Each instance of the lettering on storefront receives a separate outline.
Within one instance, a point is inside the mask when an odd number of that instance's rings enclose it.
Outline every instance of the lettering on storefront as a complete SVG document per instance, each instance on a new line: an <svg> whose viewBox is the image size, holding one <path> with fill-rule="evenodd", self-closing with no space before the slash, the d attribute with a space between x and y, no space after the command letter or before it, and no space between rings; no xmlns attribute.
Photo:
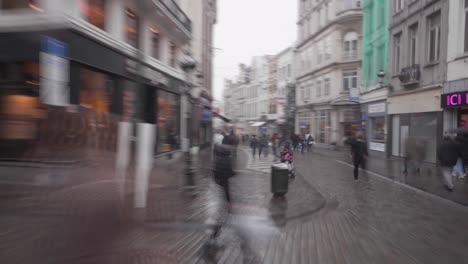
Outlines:
<svg viewBox="0 0 468 264"><path fill-rule="evenodd" d="M441 107L444 108L457 107L464 106L468 106L468 92L458 92L460 93L444 94L441 97Z"/></svg>
<svg viewBox="0 0 468 264"><path fill-rule="evenodd" d="M377 104L373 104L368 106L368 113L370 114L381 113L385 113L386 111L386 103L379 103Z"/></svg>

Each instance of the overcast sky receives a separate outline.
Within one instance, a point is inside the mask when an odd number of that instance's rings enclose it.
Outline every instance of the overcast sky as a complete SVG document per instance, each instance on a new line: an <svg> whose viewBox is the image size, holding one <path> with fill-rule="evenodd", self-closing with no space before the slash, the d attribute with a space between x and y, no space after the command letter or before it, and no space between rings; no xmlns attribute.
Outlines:
<svg viewBox="0 0 468 264"><path fill-rule="evenodd" d="M296 36L297 4L297 0L218 0L218 22L215 27L214 94L216 99L221 100L222 98L223 83L225 78L232 78L237 74L238 64L243 63L250 64L251 57L267 54L273 55L294 43Z"/></svg>

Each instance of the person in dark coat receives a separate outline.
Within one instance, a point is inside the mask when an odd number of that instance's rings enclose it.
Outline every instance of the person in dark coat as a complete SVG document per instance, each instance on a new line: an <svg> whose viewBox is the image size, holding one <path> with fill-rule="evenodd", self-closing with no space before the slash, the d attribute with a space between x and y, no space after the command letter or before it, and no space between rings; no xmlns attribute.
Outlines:
<svg viewBox="0 0 468 264"><path fill-rule="evenodd" d="M252 150L253 159L254 157L255 159L256 151L256 150L259 144L258 139L257 140L256 135L252 135L251 139L250 140L250 146Z"/></svg>
<svg viewBox="0 0 468 264"><path fill-rule="evenodd" d="M313 145L315 141L313 137L311 136L313 135L309 135L307 139L307 152L311 152L312 148Z"/></svg>
<svg viewBox="0 0 468 264"><path fill-rule="evenodd" d="M439 145L437 153L438 157L441 167L443 177L445 182L444 184L448 191L452 192L454 187L452 179L452 169L456 164L459 157L461 157L460 152L460 146L453 138L449 136L445 136L442 143Z"/></svg>
<svg viewBox="0 0 468 264"><path fill-rule="evenodd" d="M359 135L349 138L346 143L350 146L354 167L354 180L358 180L359 173L359 169L360 165L364 170L366 166L366 159L368 155L367 147L367 143L364 141L363 137L360 133Z"/></svg>
<svg viewBox="0 0 468 264"><path fill-rule="evenodd" d="M214 154L214 165L213 171L214 179L217 184L223 188L225 196L227 203L231 202L229 191L229 179L234 175L233 154L232 156L233 146L223 144L221 145L215 145Z"/></svg>

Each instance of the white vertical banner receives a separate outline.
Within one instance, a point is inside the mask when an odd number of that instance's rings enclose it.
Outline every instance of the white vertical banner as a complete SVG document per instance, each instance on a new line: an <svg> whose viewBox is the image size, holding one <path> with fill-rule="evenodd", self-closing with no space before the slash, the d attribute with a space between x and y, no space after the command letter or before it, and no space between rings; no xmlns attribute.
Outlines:
<svg viewBox="0 0 468 264"><path fill-rule="evenodd" d="M146 208L147 202L147 196L149 185L149 177L153 168L155 140L157 131L155 124L140 123L137 126L137 137L136 162L135 174L134 205L135 208Z"/></svg>

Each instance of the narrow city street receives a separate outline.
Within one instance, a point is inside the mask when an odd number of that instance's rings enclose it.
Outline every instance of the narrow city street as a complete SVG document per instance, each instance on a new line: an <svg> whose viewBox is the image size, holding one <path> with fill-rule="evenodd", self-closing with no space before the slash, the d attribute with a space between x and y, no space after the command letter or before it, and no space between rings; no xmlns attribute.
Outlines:
<svg viewBox="0 0 468 264"><path fill-rule="evenodd" d="M233 200L232 210L228 215L221 204L220 191L209 176L209 152L200 153L196 189L191 191L184 188L180 170L176 169L177 159L162 164L152 175L146 220L143 224L122 225L117 223L112 210L111 184L92 184L56 191L44 198L39 196L28 200L34 207L12 207L13 203L8 203L9 209L2 208L1 252L0 259L5 263L207 263L203 249L215 224L222 220L224 224L216 243L220 245L216 255L217 263L465 263L468 253L467 225L468 208L458 204L378 176L374 172L362 171L358 182L352 178L352 167L317 150L313 153L295 153L296 178L290 182L289 191L284 198L273 198L270 192L270 175L266 172L273 159L271 155L253 159L249 149L242 147L238 152L238 174L231 180Z"/></svg>

